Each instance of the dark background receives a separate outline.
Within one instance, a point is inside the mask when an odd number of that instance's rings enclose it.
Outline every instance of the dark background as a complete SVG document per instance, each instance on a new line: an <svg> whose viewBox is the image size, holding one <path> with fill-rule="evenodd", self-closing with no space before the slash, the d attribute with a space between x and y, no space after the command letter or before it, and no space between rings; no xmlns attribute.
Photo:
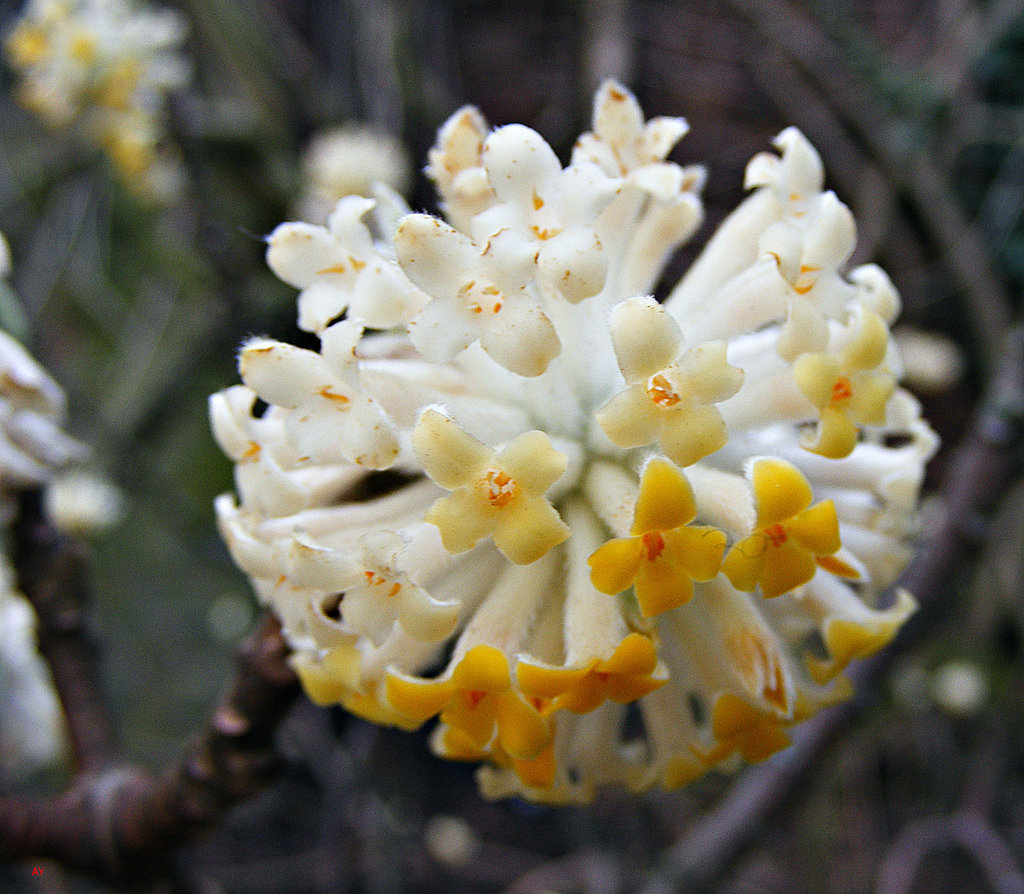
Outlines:
<svg viewBox="0 0 1024 894"><path fill-rule="evenodd" d="M744 164L787 124L797 124L823 154L829 185L851 206L860 227L856 262L879 261L903 294L903 324L940 334L961 350L965 372L938 392L920 395L945 445L928 476L931 493L999 355L1006 323L1019 314L1024 253L1024 3L995 0L760 0L600 2L386 2L382 0L178 0L191 28L185 49L195 63L195 79L169 103L169 139L184 157L189 181L183 200L163 209L141 207L114 181L102 156L45 129L12 100L13 73L0 75L0 227L11 240L27 343L69 393L72 432L94 448L93 466L124 489L128 510L122 523L90 545L108 688L128 750L144 765L159 768L207 714L230 671L233 649L257 615L245 579L231 564L213 527L212 498L231 487L230 467L208 435L206 395L237 381L233 354L242 337L259 331L294 342L294 292L265 270L261 237L286 218L299 186L299 153L313 132L342 122L366 121L399 136L419 166L440 122L464 102L476 104L493 125L520 121L540 131L564 158L589 120L592 91L603 75L617 75L635 91L647 115L685 115L692 127L671 158L708 166L707 224L669 268L672 282L717 222L741 199ZM977 559L962 566L901 650L885 682L798 784L795 795L711 887L722 894L1024 891L1024 767L1020 643L1024 620L1024 488L1017 484L979 529ZM282 781L237 811L202 844L182 854L173 890L210 894L586 891L601 894L637 890L680 833L695 830L731 782L715 775L682 792L635 797L611 791L589 808L552 809L480 800L469 768L433 759L421 734L397 733L302 703L281 732L288 765ZM933 691L950 662L965 662L986 684L985 698L968 711L953 711ZM0 867L0 889L54 892L107 890L48 868L45 884L18 867ZM418 174L409 196L412 207L435 208L430 184ZM22 783L42 790L60 784L60 771ZM18 4L2 3L0 27L9 28Z"/></svg>

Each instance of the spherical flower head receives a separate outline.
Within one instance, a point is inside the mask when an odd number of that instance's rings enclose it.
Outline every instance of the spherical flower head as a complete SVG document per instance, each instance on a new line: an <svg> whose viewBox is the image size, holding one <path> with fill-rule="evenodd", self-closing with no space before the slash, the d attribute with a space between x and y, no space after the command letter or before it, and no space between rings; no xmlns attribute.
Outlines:
<svg viewBox="0 0 1024 894"><path fill-rule="evenodd" d="M446 219L409 211L393 193L342 198L326 223L283 223L268 239L268 263L298 294L300 325L320 339L319 351L255 337L241 351L242 382L210 398L213 433L235 464L237 492L216 501L224 539L261 599L279 615L310 698L404 730L435 722L431 746L441 757L478 762L481 790L488 796L518 795L546 803L585 802L605 785L678 787L717 767L764 759L790 742L790 727L851 693L844 668L887 644L914 607L908 594L886 608L883 596L910 555L924 465L937 445L914 400L895 383L900 361L888 329L900 306L891 282L877 266L846 269L856 236L851 213L824 185L821 159L799 132L790 128L748 167L749 197L725 220L663 304L649 295L668 257L700 224L702 171L665 160L687 125L676 117L646 120L630 91L609 81L596 94L593 124L564 166L538 133L517 124L490 130L477 110L461 108L442 128L426 169L437 185Z"/></svg>
<svg viewBox="0 0 1024 894"><path fill-rule="evenodd" d="M71 127L82 142L104 148L121 180L141 197L165 201L173 199L181 187L180 161L164 144L163 104L167 93L185 85L191 76L190 65L175 51L187 33L184 21L174 10L148 8L123 0L30 0L4 42L7 58L21 76L18 99L52 128Z"/></svg>

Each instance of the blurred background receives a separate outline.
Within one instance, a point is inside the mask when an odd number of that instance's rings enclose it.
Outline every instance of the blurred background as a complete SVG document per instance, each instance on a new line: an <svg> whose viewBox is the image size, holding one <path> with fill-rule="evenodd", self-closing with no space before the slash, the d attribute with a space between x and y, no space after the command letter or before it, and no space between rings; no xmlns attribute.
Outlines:
<svg viewBox="0 0 1024 894"><path fill-rule="evenodd" d="M617 76L635 92L647 115L684 115L692 127L671 158L707 165L706 225L668 271L673 282L715 225L742 197L743 166L789 123L799 126L824 156L828 184L851 206L859 226L856 263L873 260L885 267L901 292L910 381L945 445L929 472L931 494L1002 350L1002 335L1019 313L1024 262L1024 4L1018 0L575 0L437 0L174 0L188 32L179 49L191 75L168 94L158 148L178 167L165 196L142 195L80 131L49 127L17 101L19 77L9 64L0 74L0 226L12 244L13 270L0 313L68 393L71 432L92 447L91 470L121 489L122 520L89 543L107 686L127 750L143 765L160 768L207 715L231 671L234 649L257 617L246 579L232 565L213 526L212 498L232 487L230 466L208 434L206 396L238 380L233 353L245 336L260 332L300 344L293 291L264 266L264 235L299 212L312 169L307 150L316 135L342 125L369 127L395 142L395 173L413 207L437 210L431 187L419 170L440 123L465 102L477 105L492 124L522 122L540 131L565 160L577 134L588 128L593 90L604 76ZM796 797L712 887L718 893L1024 891L1024 757L1021 635L1024 630L1024 486L1016 484L979 528L978 555L950 580L924 635L911 638L870 704L799 785ZM682 831L693 830L731 781L714 776L682 792L637 798L612 791L588 809L549 809L479 800L470 768L433 760L422 735L393 732L302 703L280 733L288 767L282 779L180 857L174 891L235 894L362 892L631 891ZM22 867L0 867L0 890L106 891L102 886L48 871L45 887ZM59 766L12 782L32 791L61 785ZM967 810L986 821L969 836L948 820ZM0 32L11 31L22 4L2 0ZM940 496L929 496L926 519L941 511Z"/></svg>

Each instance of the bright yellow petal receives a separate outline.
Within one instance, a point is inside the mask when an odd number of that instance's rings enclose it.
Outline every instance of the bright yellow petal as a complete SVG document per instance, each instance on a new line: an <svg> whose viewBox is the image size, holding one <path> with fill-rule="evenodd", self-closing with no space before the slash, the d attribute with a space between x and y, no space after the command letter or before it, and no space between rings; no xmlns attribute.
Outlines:
<svg viewBox="0 0 1024 894"><path fill-rule="evenodd" d="M470 648L452 671L451 682L454 688L475 691L492 692L501 692L510 689L511 681L507 656L497 648L486 644L480 644Z"/></svg>
<svg viewBox="0 0 1024 894"><path fill-rule="evenodd" d="M578 683L589 671L589 667L578 668L556 667L532 662L522 657L517 663L516 673L519 687L529 698L554 699Z"/></svg>
<svg viewBox="0 0 1024 894"><path fill-rule="evenodd" d="M610 658L598 665L598 671L603 673L627 675L648 675L653 672L657 664L657 651L650 638L639 633L634 632L627 635L615 650Z"/></svg>
<svg viewBox="0 0 1024 894"><path fill-rule="evenodd" d="M556 763L553 746L548 746L535 757L529 760L513 759L512 766L523 784L529 788L546 789L551 787L554 781L556 772Z"/></svg>
<svg viewBox="0 0 1024 894"><path fill-rule="evenodd" d="M654 561L642 561L635 582L635 593L643 617L653 617L689 602L693 596L693 583L684 564L678 557L674 557L666 550Z"/></svg>
<svg viewBox="0 0 1024 894"><path fill-rule="evenodd" d="M812 490L805 476L792 463L776 458L761 458L754 463L751 473L752 486L757 513L756 527L762 529L791 518L809 506L813 498Z"/></svg>
<svg viewBox="0 0 1024 894"><path fill-rule="evenodd" d="M642 540L637 537L611 539L597 549L587 560L591 570L591 582L596 589L609 595L614 595L625 590L632 585L636 578L644 548Z"/></svg>
<svg viewBox="0 0 1024 894"><path fill-rule="evenodd" d="M759 582L765 598L774 598L808 582L813 577L817 567L812 552L790 540L777 546L771 545L766 552L764 568Z"/></svg>
<svg viewBox="0 0 1024 894"><path fill-rule="evenodd" d="M517 693L510 691L495 697L499 742L501 747L513 758L528 760L535 758L551 743L551 731L539 713L524 702Z"/></svg>
<svg viewBox="0 0 1024 894"><path fill-rule="evenodd" d="M731 746L730 750L738 750L747 761L754 763L762 761L790 744L791 740L776 718L761 712L731 693L725 693L717 699L712 712L712 727L715 738L724 745Z"/></svg>
<svg viewBox="0 0 1024 894"><path fill-rule="evenodd" d="M576 714L585 714L594 710L602 704L607 698L605 682L593 672L592 667L579 681L576 685L565 691L555 702L556 708L567 710Z"/></svg>
<svg viewBox="0 0 1024 894"><path fill-rule="evenodd" d="M721 569L735 587L742 591L749 592L754 590L764 568L767 546L767 541L763 536L755 534L740 541L731 548L724 558Z"/></svg>
<svg viewBox="0 0 1024 894"><path fill-rule="evenodd" d="M785 526L790 535L801 545L818 555L830 555L838 551L841 545L837 514L832 500L825 500L800 513L788 521Z"/></svg>
<svg viewBox="0 0 1024 894"><path fill-rule="evenodd" d="M669 461L655 457L648 464L641 479L631 532L635 535L657 530L664 531L690 523L697 514L692 488L682 471Z"/></svg>
<svg viewBox="0 0 1024 894"><path fill-rule="evenodd" d="M720 570L726 543L726 535L718 529L707 526L687 526L665 531L666 554L676 558L691 579L695 581L708 581L715 577Z"/></svg>
<svg viewBox="0 0 1024 894"><path fill-rule="evenodd" d="M481 748L487 746L494 736L496 721L496 695L474 690L472 691L459 689L454 695L440 715L441 721L465 735L473 744Z"/></svg>
<svg viewBox="0 0 1024 894"><path fill-rule="evenodd" d="M387 700L396 710L412 719L421 723L440 712L451 698L453 690L449 680L428 680L412 677L390 670L385 677L385 692Z"/></svg>

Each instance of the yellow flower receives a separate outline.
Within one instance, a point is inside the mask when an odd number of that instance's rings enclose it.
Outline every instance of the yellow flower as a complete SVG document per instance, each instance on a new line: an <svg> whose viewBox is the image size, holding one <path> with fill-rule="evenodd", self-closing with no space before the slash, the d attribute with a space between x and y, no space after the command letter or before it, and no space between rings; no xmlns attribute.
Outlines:
<svg viewBox="0 0 1024 894"><path fill-rule="evenodd" d="M551 702L552 709L565 709L577 714L584 714L592 711L607 699L623 704L631 703L664 684L665 677L659 678L658 659L655 647L649 638L639 633L629 633L607 660L594 659L583 668L552 668L524 660L520 661L517 671L520 687L529 697Z"/></svg>
<svg viewBox="0 0 1024 894"><path fill-rule="evenodd" d="M442 723L456 730L479 750L495 741L504 752L518 759L529 760L536 758L550 742L551 734L540 712L513 689L507 657L495 647L481 644L470 649L454 667L446 678L430 681L410 678L395 672L387 674L386 691L389 703L399 712L420 723L439 713Z"/></svg>
<svg viewBox="0 0 1024 894"><path fill-rule="evenodd" d="M757 513L754 533L736 543L725 557L722 569L734 586L743 591L752 591L759 584L765 597L773 598L811 581L819 565L843 576L856 577L857 572L835 555L841 546L837 514L832 501L827 500L811 506L813 494L805 476L792 464L779 459L761 458L752 465L751 478Z"/></svg>
<svg viewBox="0 0 1024 894"><path fill-rule="evenodd" d="M711 527L690 525L697 515L692 489L682 472L666 460L655 458L648 465L641 480L630 537L611 539L590 556L591 580L598 590L613 596L633 585L642 614L651 617L689 602L693 595L693 581L708 581L718 573L726 543L725 534Z"/></svg>
<svg viewBox="0 0 1024 894"><path fill-rule="evenodd" d="M456 554L469 549L488 534L504 555L517 564L529 564L569 536L569 529L543 494L566 470L566 457L554 449L546 435L538 431L525 432L498 452L459 428L451 418L431 409L424 412L413 432L413 444L424 470L440 486L453 491L449 496L440 498L427 513L425 519L439 528L445 548Z"/></svg>
<svg viewBox="0 0 1024 894"><path fill-rule="evenodd" d="M597 411L595 418L612 442L623 448L645 446L656 442L667 457L680 466L687 466L722 447L728 439L726 424L713 404L731 397L738 390L743 379L742 371L727 364L725 342L711 342L681 353L682 335L679 326L663 308L652 299L640 298L623 302L614 309L611 321L611 332L618 362L628 386Z"/></svg>
<svg viewBox="0 0 1024 894"><path fill-rule="evenodd" d="M753 763L761 762L789 745L791 740L785 728L787 724L775 715L755 708L734 694L725 693L715 701L712 714L712 732L717 743L716 747L699 755L708 766L713 766L738 751L746 761Z"/></svg>
<svg viewBox="0 0 1024 894"><path fill-rule="evenodd" d="M862 307L851 324L848 343L836 353L806 353L797 358L793 365L793 375L800 390L820 412L817 433L803 443L806 449L830 458L838 459L850 455L857 442L859 425L882 425L885 421L885 406L895 389L896 377L883 367L888 345L888 329L879 314Z"/></svg>

